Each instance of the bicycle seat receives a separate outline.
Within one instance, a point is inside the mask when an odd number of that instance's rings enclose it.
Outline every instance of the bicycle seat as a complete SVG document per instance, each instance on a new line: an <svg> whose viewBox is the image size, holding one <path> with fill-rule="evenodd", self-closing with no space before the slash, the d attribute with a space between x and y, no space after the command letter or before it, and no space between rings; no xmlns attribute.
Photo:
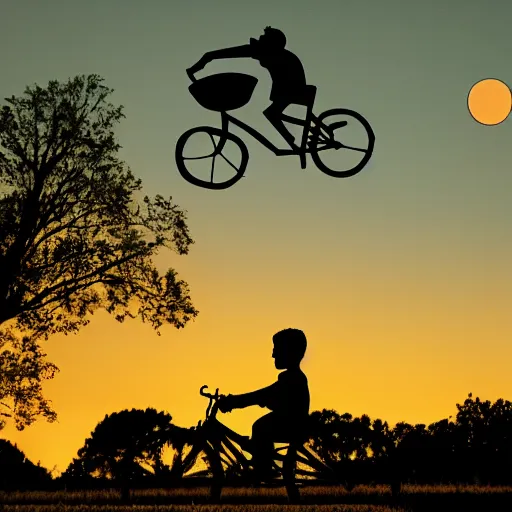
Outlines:
<svg viewBox="0 0 512 512"><path fill-rule="evenodd" d="M293 103L301 105L308 106L313 105L316 95L317 87L312 85L306 85L304 91L298 95L294 95L293 99Z"/></svg>

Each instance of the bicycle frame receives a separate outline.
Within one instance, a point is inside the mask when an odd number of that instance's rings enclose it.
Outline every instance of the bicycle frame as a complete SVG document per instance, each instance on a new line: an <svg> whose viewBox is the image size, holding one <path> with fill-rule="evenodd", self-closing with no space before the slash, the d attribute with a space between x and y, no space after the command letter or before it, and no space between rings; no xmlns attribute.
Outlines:
<svg viewBox="0 0 512 512"><path fill-rule="evenodd" d="M243 450L251 454L251 444L249 436L241 435L221 423L216 417L218 406L217 401L219 397L217 388L215 395L202 392L208 386L202 386L200 394L210 399L204 423L198 422L196 433L198 437L194 440L195 450L198 454L202 448L211 453L216 451L221 461L228 464L239 465L243 470L247 470L251 467L251 463L244 454ZM293 447L295 452L293 456L296 462L300 462L310 467L313 471L296 468L295 473L308 477L319 478L332 476L332 469L318 458L302 444ZM273 463L275 469L280 471L284 470L276 464L276 460L284 463L288 454L281 454L280 451L289 450L291 444L286 442L287 446L276 448ZM187 466L187 459L195 456L194 447L184 460L184 465ZM238 444L241 450L236 447L234 443Z"/></svg>
<svg viewBox="0 0 512 512"><path fill-rule="evenodd" d="M307 146L307 137L303 137L303 142L298 151L293 149L281 149L276 146L256 130L228 113L223 111L221 114L221 127L222 131L229 132L229 124L230 122L243 130L252 136L277 156L297 155L302 157L306 154L311 153L311 149ZM317 117L311 113L311 118L309 123L302 119L287 115L281 115L282 120L301 126L310 133L312 122L327 133L327 137L322 137L322 141L326 142L333 138L327 127L323 123L319 123ZM320 151L328 149L334 148L336 144L327 144L323 147L317 148L316 151Z"/></svg>
<svg viewBox="0 0 512 512"><path fill-rule="evenodd" d="M249 436L244 436L237 433L221 423L216 417L218 406L216 402L219 397L217 388L215 395L211 395L202 391L207 387L203 386L200 391L201 395L206 396L210 399L206 414L206 418L203 423L199 422L197 427L196 434L199 437L195 440L199 447L211 445L214 451L218 453L219 457L225 456L224 462L240 465L246 471L250 466L250 462L245 456L241 450L237 449L234 443L238 444L242 450L251 453L250 441ZM225 445L229 452L221 445ZM187 457L194 457L190 453Z"/></svg>

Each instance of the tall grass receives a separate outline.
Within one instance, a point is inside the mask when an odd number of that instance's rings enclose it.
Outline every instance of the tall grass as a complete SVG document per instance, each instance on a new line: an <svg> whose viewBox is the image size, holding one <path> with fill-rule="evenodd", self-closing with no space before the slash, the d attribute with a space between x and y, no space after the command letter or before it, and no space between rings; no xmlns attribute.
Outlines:
<svg viewBox="0 0 512 512"><path fill-rule="evenodd" d="M512 510L512 487L464 485L404 485L402 495L398 502L392 502L389 486L383 485L370 486L361 484L349 493L342 486L306 486L301 489L302 505L288 505L284 487L224 488L222 494L222 505L207 504L209 492L207 487L163 489L141 489L132 491L130 504L122 502L119 490L113 489L81 491L64 491L0 492L0 512L100 512L107 511L124 512L129 510L135 512L276 512L285 510L292 512L406 512L415 511L468 510L468 505L478 505L480 511L493 510Z"/></svg>

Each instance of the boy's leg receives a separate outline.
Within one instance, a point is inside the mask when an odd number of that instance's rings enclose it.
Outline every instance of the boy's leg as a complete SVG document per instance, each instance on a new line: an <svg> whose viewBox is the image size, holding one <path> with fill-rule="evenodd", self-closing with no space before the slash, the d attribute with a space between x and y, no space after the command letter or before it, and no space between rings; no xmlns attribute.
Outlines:
<svg viewBox="0 0 512 512"><path fill-rule="evenodd" d="M266 415L260 418L253 424L251 441L253 454L252 462L256 473L262 475L267 475L271 473L274 450L274 442L273 440L275 428L275 420L273 412Z"/></svg>
<svg viewBox="0 0 512 512"><path fill-rule="evenodd" d="M293 149L298 149L295 143L295 137L288 131L283 122L281 118L282 112L288 107L290 103L281 99L280 101L274 101L263 113L270 122L292 148Z"/></svg>

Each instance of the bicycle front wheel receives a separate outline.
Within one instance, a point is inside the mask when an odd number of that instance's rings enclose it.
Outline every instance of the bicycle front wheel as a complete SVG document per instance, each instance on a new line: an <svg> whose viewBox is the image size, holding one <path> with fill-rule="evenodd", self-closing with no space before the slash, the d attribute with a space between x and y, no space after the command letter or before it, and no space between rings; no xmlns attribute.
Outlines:
<svg viewBox="0 0 512 512"><path fill-rule="evenodd" d="M321 114L312 130L312 135L310 140L311 156L316 166L327 175L340 178L353 176L359 172L366 166L372 155L375 142L375 135L368 121L357 112L342 108L329 110Z"/></svg>
<svg viewBox="0 0 512 512"><path fill-rule="evenodd" d="M217 444L203 439L195 442L192 447L189 453L185 458L183 465L185 469L184 478L198 478L201 480L205 478L209 479L210 495L209 497L211 502L219 502L224 484L224 470L222 466Z"/></svg>
<svg viewBox="0 0 512 512"><path fill-rule="evenodd" d="M189 130L180 136L176 145L175 157L178 170L183 178L190 183L203 188L217 190L229 188L242 178L248 163L248 152L247 148L241 139L235 135L216 127L201 126Z"/></svg>

